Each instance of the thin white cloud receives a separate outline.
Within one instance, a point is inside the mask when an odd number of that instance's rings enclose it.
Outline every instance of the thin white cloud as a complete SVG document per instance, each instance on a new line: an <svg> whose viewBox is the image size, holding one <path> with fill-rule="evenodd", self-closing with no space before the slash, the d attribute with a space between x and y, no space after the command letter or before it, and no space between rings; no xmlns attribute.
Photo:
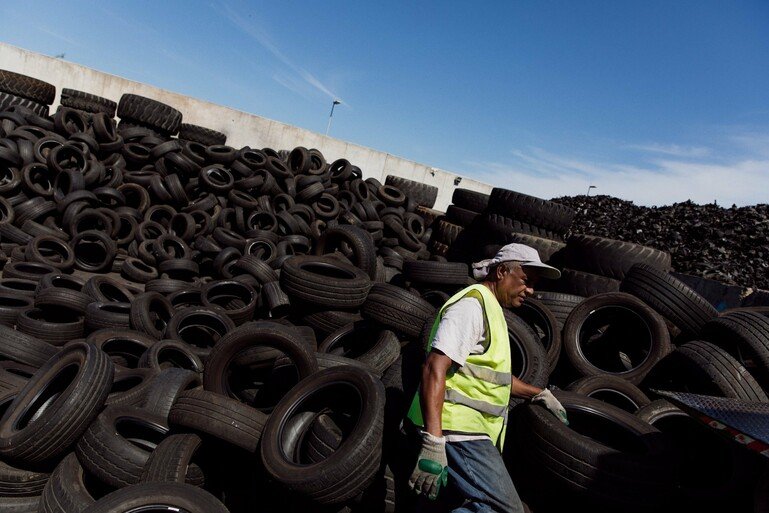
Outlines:
<svg viewBox="0 0 769 513"><path fill-rule="evenodd" d="M707 147L695 146L684 146L673 144L666 144L653 143L649 144L637 144L625 145L624 148L638 151L648 153L660 154L674 157L691 158L697 158L706 157L711 154L711 150Z"/></svg>
<svg viewBox="0 0 769 513"><path fill-rule="evenodd" d="M71 38L54 31L42 26L36 26L35 28L40 31L50 36L74 46L82 47L83 44Z"/></svg>
<svg viewBox="0 0 769 513"><path fill-rule="evenodd" d="M305 82L314 89L332 99L338 99L338 96L332 91L316 77L305 69L293 62L289 57L284 54L272 40L265 29L252 20L247 19L235 10L225 3L220 3L217 10L240 30L258 42L261 46L267 50L287 67L299 76ZM278 83L287 88L285 78L281 78ZM296 91L289 86L289 89Z"/></svg>
<svg viewBox="0 0 769 513"><path fill-rule="evenodd" d="M769 156L747 153L728 162L717 161L703 162L700 157L658 159L642 165L619 162L586 162L570 156L559 156L536 148L525 151L515 150L513 162L466 162L472 177L494 185L512 189L543 198L584 194L590 184L599 187L593 194L606 194L647 206L662 205L689 200L702 204L716 202L723 206L769 203Z"/></svg>

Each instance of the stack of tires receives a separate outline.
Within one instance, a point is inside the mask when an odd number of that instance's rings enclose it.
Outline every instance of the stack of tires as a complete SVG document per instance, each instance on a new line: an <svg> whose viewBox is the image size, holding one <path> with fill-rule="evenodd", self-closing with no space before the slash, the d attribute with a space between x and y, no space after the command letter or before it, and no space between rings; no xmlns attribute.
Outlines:
<svg viewBox="0 0 769 513"><path fill-rule="evenodd" d="M749 511L761 492L759 477L762 466L760 459L692 418L656 394L656 390L671 390L760 402L769 402L769 320L751 309L737 309L721 315L698 294L662 269L640 262L627 269L617 292L598 293L588 298L557 292L538 292L533 305L514 311L551 347L556 339L561 350L548 381L567 390L555 392L568 411L570 426L564 426L542 409L524 404L512 410L506 457L520 492L535 510L553 511L566 506L579 509L638 511L676 511L689 506L701 511Z"/></svg>
<svg viewBox="0 0 769 513"><path fill-rule="evenodd" d="M401 452L383 451L400 443L398 423L415 392L423 333L443 300L468 283L468 266L433 255L427 248L436 189L391 176L383 186L345 159L327 163L320 150L297 147L289 151L228 147L223 133L182 123L181 111L152 99L126 94L117 102L68 89L52 118L35 113L22 101L0 111L0 266L0 409L0 510L17 512L141 511L159 507L195 512L276 510L305 511L395 511L396 497L406 509L409 497L394 479L403 475Z"/></svg>
<svg viewBox="0 0 769 513"><path fill-rule="evenodd" d="M434 233L433 249L445 250L448 259L469 262L492 257L502 245L521 242L538 250L543 261L556 263L564 246L563 237L568 230L574 215L574 210L559 204L506 189L494 188L489 195L463 189L455 190L451 205L447 211L445 219L439 222Z"/></svg>

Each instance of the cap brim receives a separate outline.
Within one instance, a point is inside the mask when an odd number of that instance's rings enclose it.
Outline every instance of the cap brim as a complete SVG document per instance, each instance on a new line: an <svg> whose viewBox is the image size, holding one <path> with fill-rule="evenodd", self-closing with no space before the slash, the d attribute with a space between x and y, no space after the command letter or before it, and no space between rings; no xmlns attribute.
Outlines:
<svg viewBox="0 0 769 513"><path fill-rule="evenodd" d="M562 273L556 268L548 265L541 262L525 262L520 264L523 267L535 267L541 276L547 279L559 279Z"/></svg>

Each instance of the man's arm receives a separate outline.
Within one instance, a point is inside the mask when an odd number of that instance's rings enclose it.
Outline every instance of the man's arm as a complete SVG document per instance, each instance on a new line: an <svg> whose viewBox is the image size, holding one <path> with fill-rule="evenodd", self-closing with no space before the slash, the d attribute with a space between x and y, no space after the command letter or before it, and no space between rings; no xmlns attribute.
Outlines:
<svg viewBox="0 0 769 513"><path fill-rule="evenodd" d="M531 399L535 396L541 393L543 389L524 382L514 376L512 377L511 394L512 397L523 399Z"/></svg>
<svg viewBox="0 0 769 513"><path fill-rule="evenodd" d="M437 437L443 437L442 430L441 413L443 408L447 373L453 361L439 350L433 349L428 355L422 367L422 375L420 391L420 399L425 431Z"/></svg>

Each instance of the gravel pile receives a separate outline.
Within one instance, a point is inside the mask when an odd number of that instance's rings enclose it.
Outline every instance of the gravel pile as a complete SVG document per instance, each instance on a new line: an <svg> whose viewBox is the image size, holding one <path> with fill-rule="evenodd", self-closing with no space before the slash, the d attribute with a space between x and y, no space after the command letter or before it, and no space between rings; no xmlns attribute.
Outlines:
<svg viewBox="0 0 769 513"><path fill-rule="evenodd" d="M583 233L637 243L669 252L672 257L673 268L679 272L716 280L729 284L765 289L769 288L769 205L761 204L753 206L724 208L714 204L699 205L690 201L659 207L645 207L607 195L553 198L553 201L572 207L577 213L571 227L571 233Z"/></svg>

